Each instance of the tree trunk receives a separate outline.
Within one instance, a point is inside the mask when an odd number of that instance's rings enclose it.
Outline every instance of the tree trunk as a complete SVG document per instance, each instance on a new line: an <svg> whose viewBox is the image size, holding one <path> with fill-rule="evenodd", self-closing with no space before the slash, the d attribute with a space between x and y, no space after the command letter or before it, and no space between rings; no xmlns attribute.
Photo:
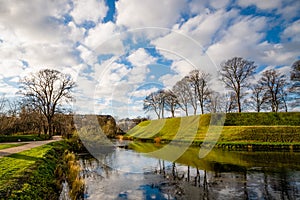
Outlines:
<svg viewBox="0 0 300 200"><path fill-rule="evenodd" d="M201 114L204 114L204 108L203 103L199 106L201 106Z"/></svg>
<svg viewBox="0 0 300 200"><path fill-rule="evenodd" d="M277 112L278 109L277 108L276 102L274 101L273 100L272 108L272 112Z"/></svg>
<svg viewBox="0 0 300 200"><path fill-rule="evenodd" d="M187 180L189 183L190 181L190 166L188 166Z"/></svg>
<svg viewBox="0 0 300 200"><path fill-rule="evenodd" d="M172 164L172 170L173 180L177 179L176 178L176 174L175 170L176 166L174 161Z"/></svg>
<svg viewBox="0 0 300 200"><path fill-rule="evenodd" d="M164 103L162 103L161 113L162 115L163 120L164 118Z"/></svg>
<svg viewBox="0 0 300 200"><path fill-rule="evenodd" d="M49 133L47 133L51 139L53 131L52 130L52 120L53 119L49 118L47 120L48 125L47 123L48 128L47 126L48 132Z"/></svg>
<svg viewBox="0 0 300 200"><path fill-rule="evenodd" d="M185 112L187 117L188 115L188 111L186 107Z"/></svg>
<svg viewBox="0 0 300 200"><path fill-rule="evenodd" d="M44 127L44 134L47 134L48 132L48 126L46 125L44 125L43 129Z"/></svg>
<svg viewBox="0 0 300 200"><path fill-rule="evenodd" d="M237 97L238 110L239 114L241 111L241 107L240 96L238 92Z"/></svg>
<svg viewBox="0 0 300 200"><path fill-rule="evenodd" d="M159 120L160 118L160 113L159 113L155 110L154 110L158 118Z"/></svg>
<svg viewBox="0 0 300 200"><path fill-rule="evenodd" d="M288 112L288 109L286 101L284 102L285 112Z"/></svg>

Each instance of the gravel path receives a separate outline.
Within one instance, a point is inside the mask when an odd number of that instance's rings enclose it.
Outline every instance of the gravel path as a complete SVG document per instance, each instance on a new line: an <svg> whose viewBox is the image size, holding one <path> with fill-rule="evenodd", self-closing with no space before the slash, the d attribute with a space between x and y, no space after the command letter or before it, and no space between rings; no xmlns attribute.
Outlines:
<svg viewBox="0 0 300 200"><path fill-rule="evenodd" d="M38 141L26 142L27 144L20 146L4 149L0 150L0 158L16 153L17 153L34 148L35 147L42 146L42 145L57 141L61 140L61 136L53 136L53 138L52 140Z"/></svg>

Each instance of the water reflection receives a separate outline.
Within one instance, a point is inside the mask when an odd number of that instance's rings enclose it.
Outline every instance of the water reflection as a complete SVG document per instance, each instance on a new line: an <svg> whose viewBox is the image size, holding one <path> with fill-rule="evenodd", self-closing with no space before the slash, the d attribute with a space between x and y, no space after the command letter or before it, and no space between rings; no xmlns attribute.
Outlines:
<svg viewBox="0 0 300 200"><path fill-rule="evenodd" d="M216 150L212 152L204 159L198 160L192 153L197 149L190 148L186 154L185 154L174 163L165 159L149 157L131 150L121 149L117 148L116 150L104 156L99 160L89 157L82 157L81 164L83 169L82 174L86 182L86 186L85 195L86 199L300 199L300 154L287 152L275 153L253 152L227 152ZM143 151L147 151L147 145L145 143ZM155 147L151 146L152 151Z"/></svg>

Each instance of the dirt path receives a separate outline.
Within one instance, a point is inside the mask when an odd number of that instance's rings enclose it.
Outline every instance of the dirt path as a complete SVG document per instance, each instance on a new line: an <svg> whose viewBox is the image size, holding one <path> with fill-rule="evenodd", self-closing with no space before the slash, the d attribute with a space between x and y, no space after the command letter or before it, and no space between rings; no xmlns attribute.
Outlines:
<svg viewBox="0 0 300 200"><path fill-rule="evenodd" d="M61 140L61 137L59 136L54 136L52 140L38 141L25 142L29 144L27 144L20 146L4 149L0 150L0 158L16 153L18 153L27 150L46 144L57 141Z"/></svg>

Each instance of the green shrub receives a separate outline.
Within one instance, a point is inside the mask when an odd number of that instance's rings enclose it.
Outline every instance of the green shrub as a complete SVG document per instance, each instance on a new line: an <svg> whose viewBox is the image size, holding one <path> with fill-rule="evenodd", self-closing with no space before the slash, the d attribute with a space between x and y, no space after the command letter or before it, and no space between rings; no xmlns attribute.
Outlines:
<svg viewBox="0 0 300 200"><path fill-rule="evenodd" d="M38 141L50 139L49 136L49 135L42 134L40 135L11 135L3 136L5 135L0 136L0 142L11 142L26 141L24 142L29 141Z"/></svg>

